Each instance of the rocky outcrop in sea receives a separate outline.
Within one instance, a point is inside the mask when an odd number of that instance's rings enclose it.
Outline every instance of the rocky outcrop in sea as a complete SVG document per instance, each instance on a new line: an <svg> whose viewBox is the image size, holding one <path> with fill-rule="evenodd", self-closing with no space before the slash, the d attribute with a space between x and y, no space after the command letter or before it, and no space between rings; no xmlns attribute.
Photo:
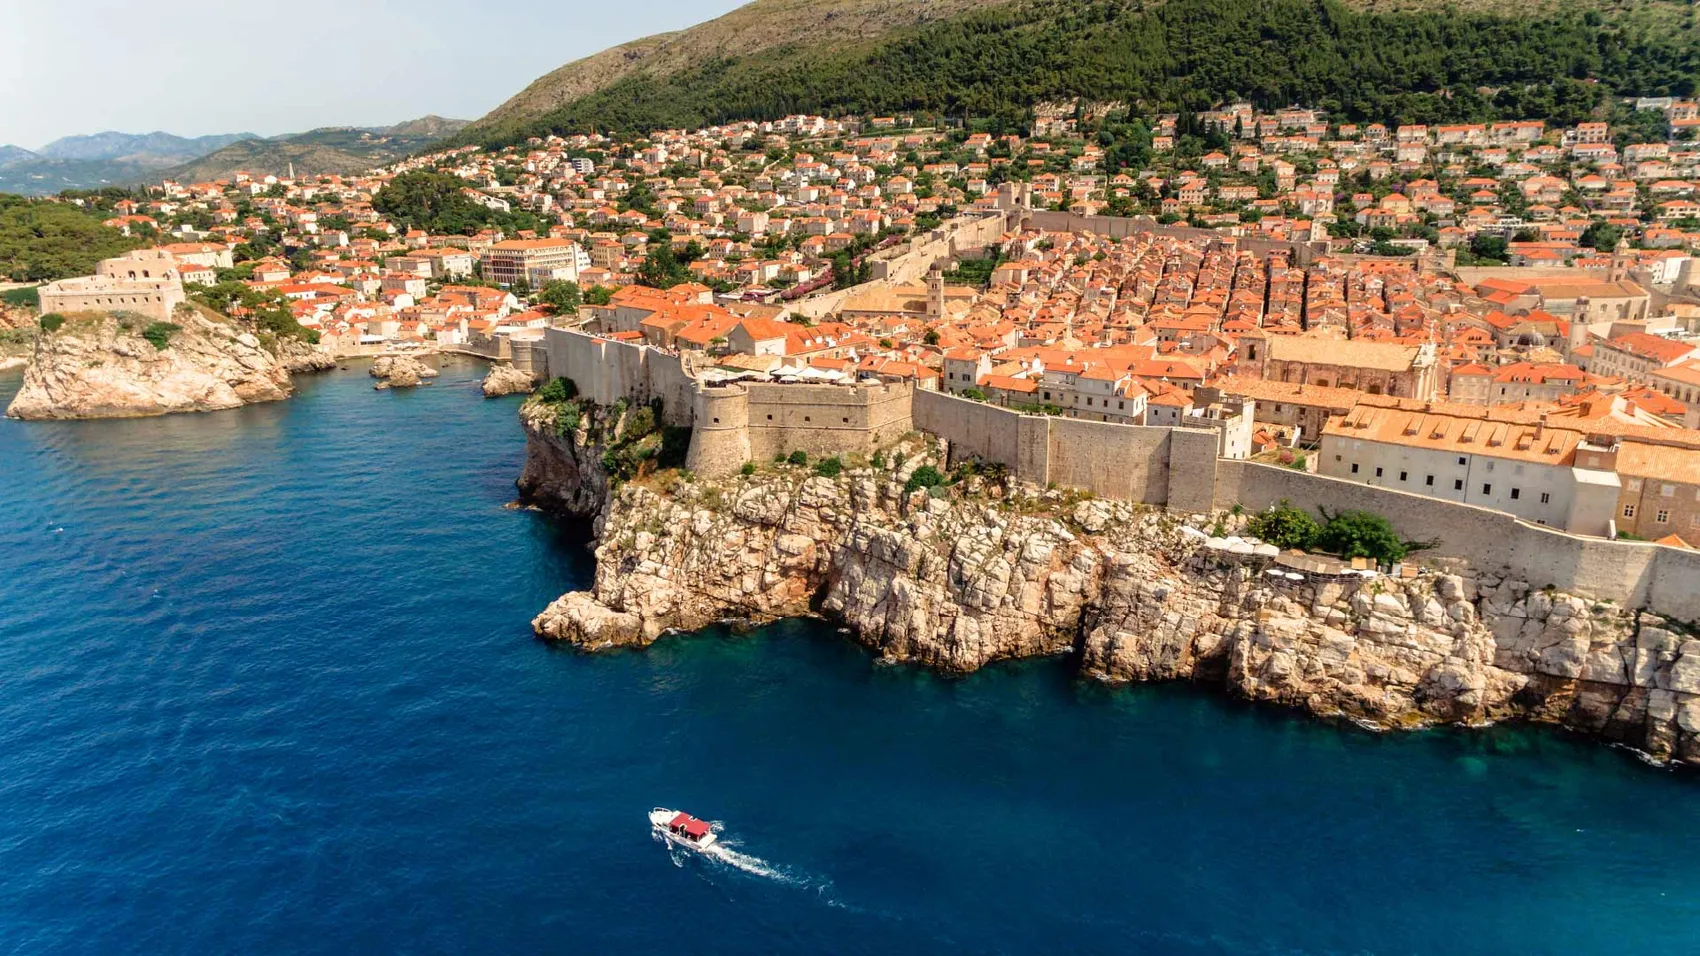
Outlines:
<svg viewBox="0 0 1700 956"><path fill-rule="evenodd" d="M486 398L502 397L517 394L529 394L534 390L537 384L533 375L508 364L496 364L491 367L481 386L482 392Z"/></svg>
<svg viewBox="0 0 1700 956"><path fill-rule="evenodd" d="M531 403L526 420L531 448L522 485L530 499L598 519L595 586L560 597L533 621L538 635L591 650L645 645L665 635L725 621L760 622L815 613L841 623L885 661L917 663L959 675L1000 660L1071 654L1086 678L1109 683L1186 679L1219 686L1232 693L1387 730L1526 719L1562 725L1625 744L1660 760L1700 763L1700 638L1656 615L1547 590L1490 570L1428 570L1411 578L1271 574L1271 557L1206 547L1204 529L1227 532L1243 521L1235 516L1180 515L975 476L928 491L909 480L919 466L937 463L929 440L914 437L875 462L827 477L806 466L763 464L749 474L714 482L671 473L609 488L595 447L578 445L585 428L562 430Z"/></svg>
<svg viewBox="0 0 1700 956"><path fill-rule="evenodd" d="M286 398L291 394L290 369L313 363L292 344L286 348L266 341L239 323L186 306L173 316L173 329L165 329L143 317L124 314L77 314L64 317L63 324L37 335L21 388L7 410L7 416L23 419L83 419L150 416L179 412L220 410Z"/></svg>
<svg viewBox="0 0 1700 956"><path fill-rule="evenodd" d="M436 369L413 357L402 355L384 355L375 359L370 369L370 375L377 380L374 389L407 388L416 387L440 374Z"/></svg>

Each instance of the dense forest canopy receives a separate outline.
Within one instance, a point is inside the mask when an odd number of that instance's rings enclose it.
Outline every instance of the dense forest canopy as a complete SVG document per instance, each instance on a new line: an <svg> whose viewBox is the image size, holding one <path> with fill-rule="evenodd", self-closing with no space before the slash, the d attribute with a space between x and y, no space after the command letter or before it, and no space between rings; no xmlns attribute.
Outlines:
<svg viewBox="0 0 1700 956"><path fill-rule="evenodd" d="M103 225L105 214L87 210L71 204L0 194L0 280L35 282L91 274L100 260L120 255L143 244L141 240L127 237L118 231Z"/></svg>
<svg viewBox="0 0 1700 956"><path fill-rule="evenodd" d="M531 135L608 130L643 132L659 128L690 128L741 119L774 119L793 113L866 114L916 110L979 119L1006 117L1017 124L1035 102L1071 96L1128 102L1146 110L1200 109L1242 97L1265 109L1297 104L1320 106L1344 118L1393 122L1446 122L1535 117L1571 123L1587 115L1604 95L1692 95L1700 62L1686 6L1677 25L1585 12L1520 17L1458 10L1361 12L1333 0L1174 0L1148 4L1123 0L1022 0L849 47L806 45L706 63L672 76L630 76L529 123L482 128L475 135L486 145L504 145Z"/></svg>

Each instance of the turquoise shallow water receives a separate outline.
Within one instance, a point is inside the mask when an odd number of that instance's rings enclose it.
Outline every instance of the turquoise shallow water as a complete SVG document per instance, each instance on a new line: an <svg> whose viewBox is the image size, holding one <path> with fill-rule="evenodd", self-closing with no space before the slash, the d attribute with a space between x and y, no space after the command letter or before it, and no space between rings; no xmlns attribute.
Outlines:
<svg viewBox="0 0 1700 956"><path fill-rule="evenodd" d="M591 573L581 530L506 508L524 451L511 400L482 401L469 364L414 393L374 393L358 370L309 380L292 402L206 416L73 425L0 422L0 951L29 953L892 952L1121 953L1681 953L1700 949L1700 784L1602 746L1534 729L1379 737L1179 686L1108 690L1074 682L1061 662L997 668L963 681L881 666L821 625L795 621L743 639L716 632L662 642L649 652L586 657L535 643L528 618ZM659 803L722 821L733 859L676 861L648 835L643 813Z"/></svg>

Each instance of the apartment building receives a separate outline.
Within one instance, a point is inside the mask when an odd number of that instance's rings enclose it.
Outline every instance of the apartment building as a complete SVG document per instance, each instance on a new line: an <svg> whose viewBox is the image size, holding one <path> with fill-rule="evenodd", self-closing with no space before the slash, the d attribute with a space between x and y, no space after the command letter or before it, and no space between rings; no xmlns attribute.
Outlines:
<svg viewBox="0 0 1700 956"><path fill-rule="evenodd" d="M485 277L503 285L513 285L522 281L535 288L557 279L576 281L579 271L592 267L591 260L579 244L569 239L551 239L509 240L495 243L485 252L482 259Z"/></svg>

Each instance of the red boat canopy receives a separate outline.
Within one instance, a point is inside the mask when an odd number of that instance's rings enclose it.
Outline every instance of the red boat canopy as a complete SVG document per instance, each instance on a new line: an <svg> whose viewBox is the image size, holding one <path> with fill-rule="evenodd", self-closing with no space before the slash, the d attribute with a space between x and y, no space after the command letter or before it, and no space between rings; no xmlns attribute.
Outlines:
<svg viewBox="0 0 1700 956"><path fill-rule="evenodd" d="M705 822L681 812L672 819L669 824L670 828L681 832L694 839L699 839L710 831L710 826Z"/></svg>

